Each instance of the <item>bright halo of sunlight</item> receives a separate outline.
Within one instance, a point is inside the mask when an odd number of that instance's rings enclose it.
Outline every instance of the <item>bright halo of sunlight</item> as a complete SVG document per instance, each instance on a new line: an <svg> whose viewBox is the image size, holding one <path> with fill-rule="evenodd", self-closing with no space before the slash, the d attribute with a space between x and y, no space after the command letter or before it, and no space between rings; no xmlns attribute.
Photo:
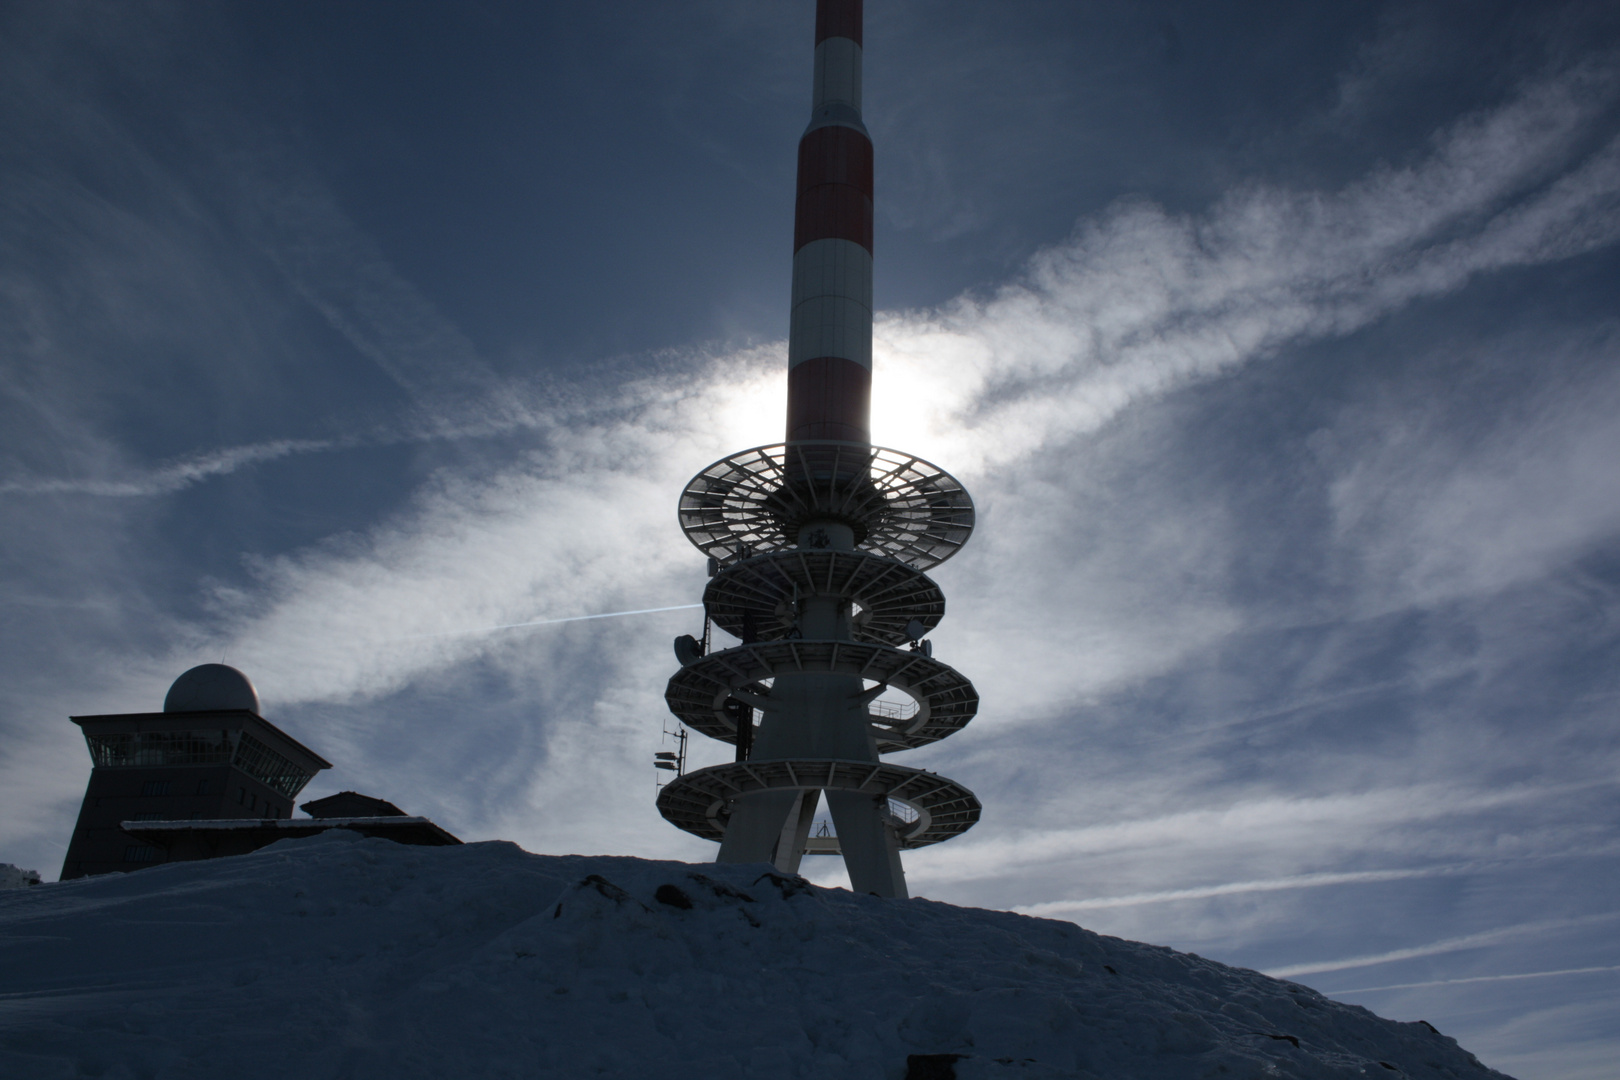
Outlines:
<svg viewBox="0 0 1620 1080"><path fill-rule="evenodd" d="M945 469L957 471L977 464L984 451L973 448L973 440L963 421L967 408L983 384L984 345L972 338L902 317L880 319L874 334L874 371L872 395L872 437L875 444L922 455Z"/></svg>
<svg viewBox="0 0 1620 1080"><path fill-rule="evenodd" d="M769 362L746 369L738 369L738 378L734 383L717 387L719 399L711 431L724 434L725 445L718 452L726 454L756 446L778 443L783 440L786 414L786 382L780 362Z"/></svg>

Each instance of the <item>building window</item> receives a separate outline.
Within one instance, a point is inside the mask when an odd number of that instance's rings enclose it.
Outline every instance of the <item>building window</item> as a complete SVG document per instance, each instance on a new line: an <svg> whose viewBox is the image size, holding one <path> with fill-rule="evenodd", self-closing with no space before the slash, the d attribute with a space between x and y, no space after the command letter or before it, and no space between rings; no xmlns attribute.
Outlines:
<svg viewBox="0 0 1620 1080"><path fill-rule="evenodd" d="M249 734L243 731L233 762L236 767L281 795L293 798L313 776Z"/></svg>
<svg viewBox="0 0 1620 1080"><path fill-rule="evenodd" d="M169 796L172 791L172 781L148 781L143 784L142 796Z"/></svg>
<svg viewBox="0 0 1620 1080"><path fill-rule="evenodd" d="M257 800L256 794L250 794L248 798L248 806L250 810L255 809Z"/></svg>
<svg viewBox="0 0 1620 1080"><path fill-rule="evenodd" d="M159 853L156 847L145 845L133 845L126 847L123 862L138 863L152 862L158 859Z"/></svg>
<svg viewBox="0 0 1620 1080"><path fill-rule="evenodd" d="M145 813L139 813L134 815L133 820L138 821L150 821L165 820L166 815L160 812L147 812Z"/></svg>
<svg viewBox="0 0 1620 1080"><path fill-rule="evenodd" d="M235 744L228 731L171 731L165 732L121 733L85 735L95 766L141 766L223 764L230 761L235 752Z"/></svg>
<svg viewBox="0 0 1620 1080"><path fill-rule="evenodd" d="M245 789L239 787L238 796L238 800L239 804L245 804L246 798L246 793Z"/></svg>
<svg viewBox="0 0 1620 1080"><path fill-rule="evenodd" d="M205 778L198 781L196 792L197 795L207 795L209 781Z"/></svg>
<svg viewBox="0 0 1620 1080"><path fill-rule="evenodd" d="M202 815L200 811L192 811L189 815L189 819L195 820L200 819Z"/></svg>

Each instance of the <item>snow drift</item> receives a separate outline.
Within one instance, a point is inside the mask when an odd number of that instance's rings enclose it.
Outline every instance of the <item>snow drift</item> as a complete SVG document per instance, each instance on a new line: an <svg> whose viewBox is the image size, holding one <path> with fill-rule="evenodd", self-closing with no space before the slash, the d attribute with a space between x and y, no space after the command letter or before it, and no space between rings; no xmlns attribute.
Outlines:
<svg viewBox="0 0 1620 1080"><path fill-rule="evenodd" d="M1501 1077L1424 1023L1395 1023L1293 984L1174 951L1097 935L1068 923L915 900L886 900L817 887L762 866L694 865L627 858L535 855L503 842L440 848L407 847L338 830L236 857L0 892L0 1074L32 1077L297 1078L589 1077L729 1078L961 1076L1010 1078Z"/></svg>

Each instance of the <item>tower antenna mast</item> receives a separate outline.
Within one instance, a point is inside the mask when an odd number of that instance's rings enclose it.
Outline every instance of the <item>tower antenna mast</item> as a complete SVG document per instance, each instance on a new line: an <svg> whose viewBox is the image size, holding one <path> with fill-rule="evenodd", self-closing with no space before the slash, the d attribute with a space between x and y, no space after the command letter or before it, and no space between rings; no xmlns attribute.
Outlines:
<svg viewBox="0 0 1620 1080"><path fill-rule="evenodd" d="M974 527L973 503L960 483L930 462L871 443L873 146L861 118L862 0L818 0L811 120L799 144L789 352L786 442L734 453L694 476L680 496L679 521L688 539L710 558L711 576L703 598L708 617L743 644L716 652L676 644L682 667L668 682L665 701L690 730L740 746L736 761L683 773L659 789L657 808L671 824L720 843L720 862L770 862L784 872L797 872L819 803L825 797L836 831L836 845L821 839L815 851L842 854L855 892L907 897L900 851L950 839L977 823L981 804L966 787L933 773L883 761L882 755L926 745L957 732L976 715L978 695L967 678L934 658L923 638L944 616L944 596L925 571L959 551ZM875 701L890 691L910 699L902 708Z"/></svg>

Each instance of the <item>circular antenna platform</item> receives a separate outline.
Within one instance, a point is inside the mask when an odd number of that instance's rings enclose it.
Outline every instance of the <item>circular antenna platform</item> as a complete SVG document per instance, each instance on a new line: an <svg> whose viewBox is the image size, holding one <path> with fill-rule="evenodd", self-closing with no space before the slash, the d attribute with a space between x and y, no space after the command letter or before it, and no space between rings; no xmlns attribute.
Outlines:
<svg viewBox="0 0 1620 1080"><path fill-rule="evenodd" d="M718 841L723 839L734 799L758 792L792 790L852 791L893 800L917 813L915 820L894 822L901 849L914 849L947 840L971 828L980 819L981 803L969 789L938 774L886 763L844 760L752 760L718 765L686 773L665 784L659 791L657 805L664 818L683 830L703 838Z"/></svg>
<svg viewBox="0 0 1620 1080"><path fill-rule="evenodd" d="M724 707L735 689L767 698L772 691L763 684L780 676L807 674L845 674L882 684L910 698L916 708L892 715L880 706L871 712L871 729L880 752L887 753L924 746L956 733L975 717L980 699L971 682L956 670L920 652L901 650L879 644L795 639L752 643L708 654L682 667L668 681L665 697L667 706L687 727L723 742L736 742L738 727Z"/></svg>
<svg viewBox="0 0 1620 1080"><path fill-rule="evenodd" d="M703 470L689 482L681 495L678 514L683 533L702 551L725 565L755 555L797 547L799 529L814 521L840 522L852 528L857 549L893 558L920 570L935 566L957 552L970 536L975 518L972 501L964 487L948 473L914 455L859 443L806 441L758 447L729 456Z"/></svg>
<svg viewBox="0 0 1620 1080"><path fill-rule="evenodd" d="M855 640L899 646L913 639L907 628L925 633L937 626L945 611L945 599L939 587L922 572L905 563L873 553L798 548L772 552L732 563L711 579L704 593L704 605L714 623L739 639L753 635L745 633L751 622L754 633L766 638L785 638L795 619L795 602L812 596L830 596L851 601L857 609L851 629Z"/></svg>

